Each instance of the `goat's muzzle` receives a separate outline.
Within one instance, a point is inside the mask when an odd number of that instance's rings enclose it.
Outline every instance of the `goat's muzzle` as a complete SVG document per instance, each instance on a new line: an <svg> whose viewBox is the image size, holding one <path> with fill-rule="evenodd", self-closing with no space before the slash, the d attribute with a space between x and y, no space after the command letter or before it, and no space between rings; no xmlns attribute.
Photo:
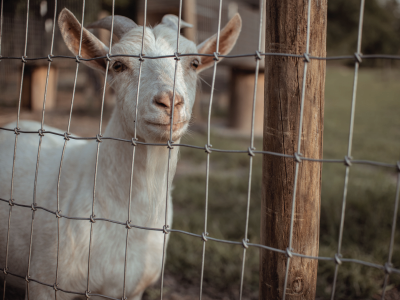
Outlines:
<svg viewBox="0 0 400 300"><path fill-rule="evenodd" d="M165 111L169 116L171 113L172 107L174 102L174 118L175 116L175 110L179 111L179 110L183 108L184 102L183 97L182 97L177 93L175 93L175 98L172 91L167 91L169 92L163 92L155 96L153 100L153 104L159 109Z"/></svg>

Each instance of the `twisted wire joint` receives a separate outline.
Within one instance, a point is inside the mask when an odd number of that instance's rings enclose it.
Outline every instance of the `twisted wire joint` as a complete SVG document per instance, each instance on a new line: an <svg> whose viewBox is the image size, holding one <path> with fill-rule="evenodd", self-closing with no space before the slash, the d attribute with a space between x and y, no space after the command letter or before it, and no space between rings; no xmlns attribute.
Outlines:
<svg viewBox="0 0 400 300"><path fill-rule="evenodd" d="M301 161L301 153L296 153L298 152L294 153L294 158L297 163L301 163L302 159Z"/></svg>
<svg viewBox="0 0 400 300"><path fill-rule="evenodd" d="M290 247L286 248L286 257L288 258L292 258L293 254L292 255L291 249L288 248Z"/></svg>
<svg viewBox="0 0 400 300"><path fill-rule="evenodd" d="M339 265L343 264L342 263L342 259L341 261L342 256L343 255L339 254L336 253L334 257L335 263Z"/></svg>
<svg viewBox="0 0 400 300"><path fill-rule="evenodd" d="M308 53L304 53L303 55L304 57L304 61L308 63L310 62L310 58Z"/></svg>
<svg viewBox="0 0 400 300"><path fill-rule="evenodd" d="M64 140L68 140L67 141L71 139L69 137L70 133L69 132L65 132L64 135Z"/></svg>
<svg viewBox="0 0 400 300"><path fill-rule="evenodd" d="M359 53L354 53L355 58L356 62L361 63L362 61L361 55L363 54Z"/></svg>
<svg viewBox="0 0 400 300"><path fill-rule="evenodd" d="M344 160L344 164L349 167L352 165L351 160L352 158L348 156L345 156Z"/></svg>
<svg viewBox="0 0 400 300"><path fill-rule="evenodd" d="M390 274L392 273L392 269L393 265L391 263L387 262L386 262L384 266L384 269L386 274Z"/></svg>
<svg viewBox="0 0 400 300"><path fill-rule="evenodd" d="M128 219L126 222L126 227L127 229L131 229L133 227L130 225L130 221Z"/></svg>
<svg viewBox="0 0 400 300"><path fill-rule="evenodd" d="M205 144L205 152L209 154L212 152L211 147L212 149L212 145L210 143L209 145Z"/></svg>
<svg viewBox="0 0 400 300"><path fill-rule="evenodd" d="M44 135L45 130L44 129L40 129L39 128L38 133L40 136L44 136Z"/></svg>
<svg viewBox="0 0 400 300"><path fill-rule="evenodd" d="M168 231L169 225L164 225L163 228L163 232L164 234L168 234L170 232Z"/></svg>
<svg viewBox="0 0 400 300"><path fill-rule="evenodd" d="M248 150L248 155L252 157L256 156L255 155L255 153L253 151L257 149L253 147L249 147Z"/></svg>
<svg viewBox="0 0 400 300"><path fill-rule="evenodd" d="M90 221L91 223L95 223L97 221L94 220L95 216L96 215L90 215Z"/></svg>
<svg viewBox="0 0 400 300"><path fill-rule="evenodd" d="M139 55L139 61L142 62L144 61L143 55L141 52Z"/></svg>

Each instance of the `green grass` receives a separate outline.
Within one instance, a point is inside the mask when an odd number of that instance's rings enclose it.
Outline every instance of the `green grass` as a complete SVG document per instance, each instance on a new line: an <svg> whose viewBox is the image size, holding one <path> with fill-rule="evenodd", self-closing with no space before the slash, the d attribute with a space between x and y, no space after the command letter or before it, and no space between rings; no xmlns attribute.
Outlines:
<svg viewBox="0 0 400 300"><path fill-rule="evenodd" d="M355 165L350 168L350 174L342 252L344 256L381 264L385 263L387 257L395 194L396 175L394 171L370 166ZM400 72L394 71L385 75L382 70L361 69L359 74L352 154L354 158L394 163L400 159L400 83ZM207 230L212 237L239 241L244 237L249 163L249 156L245 154L226 154L214 152L210 155L209 201ZM174 183L174 219L173 228L201 234L204 228L206 155L203 151L182 147L180 164L185 165L188 172L176 176ZM354 72L351 68L327 68L324 143L324 158L343 158L347 152L351 99ZM206 243L204 286L205 291L224 291L232 298L237 298L239 290L243 248L239 246L223 244L210 241ZM344 165L324 164L321 218L320 256L332 256L336 253L345 170ZM200 239L173 232L168 249L166 270L185 282L199 286L203 243ZM339 269L337 299L366 299L379 292L384 274L379 270L345 262ZM249 240L258 244L259 238L262 157L257 154L254 160L249 227ZM244 287L245 298L258 299L258 249L251 248L247 251ZM334 263L321 261L319 265L317 295L326 299L330 293L334 269ZM247 149L249 143L248 139L213 135L211 139L214 147L226 149ZM182 142L201 146L206 144L206 136L193 132ZM400 268L400 230L397 230L393 264ZM396 285L400 284L400 276L391 275L390 282ZM257 149L262 149L261 138L255 141Z"/></svg>
<svg viewBox="0 0 400 300"><path fill-rule="evenodd" d="M355 164L350 170L349 184L342 249L343 256L381 264L387 261L395 195L396 173L382 168ZM361 69L359 73L352 153L353 158L393 163L400 159L400 103L399 99L400 89L398 82L400 75L399 71L385 71L377 69ZM324 158L343 157L347 152L354 70L345 68L328 68L326 86L324 144ZM323 169L320 256L332 256L336 252L345 170L343 166L324 164ZM339 268L337 299L368 298L381 291L383 274L380 270L353 264L344 264ZM318 294L325 297L330 293L333 269L330 263L319 262ZM399 229L397 230L393 260L395 266L400 267ZM400 277L392 274L390 283L400 285Z"/></svg>

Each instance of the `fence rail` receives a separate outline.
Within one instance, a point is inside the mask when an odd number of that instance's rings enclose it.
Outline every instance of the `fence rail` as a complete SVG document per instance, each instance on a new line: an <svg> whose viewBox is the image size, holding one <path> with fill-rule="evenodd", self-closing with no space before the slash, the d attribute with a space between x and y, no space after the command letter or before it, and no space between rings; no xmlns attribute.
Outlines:
<svg viewBox="0 0 400 300"><path fill-rule="evenodd" d="M90 292L90 256L93 230L97 221L108 222L125 226L126 230L126 240L128 242L129 229L133 228L163 232L164 238L161 279L161 300L163 296L163 286L165 263L166 235L170 233L176 233L188 235L203 240L201 279L199 297L201 300L204 269L205 253L205 246L208 241L237 245L243 247L243 255L240 291L240 299L242 296L246 249L253 247L276 252L285 255L288 260L292 257L299 257L309 259L331 261L336 265L331 299L333 300L337 278L338 266L343 263L353 263L379 269L385 272L382 296L383 300L389 274L400 274L400 269L393 267L391 263L400 193L400 161L391 163L358 159L351 158L351 146L354 118L358 68L363 59L379 59L400 60L400 55L386 55L382 54L366 55L361 54L362 19L364 12L364 0L361 0L357 52L353 55L323 57L313 56L308 53L308 39L306 53L302 54L276 53L266 53L261 51L261 39L263 24L263 14L265 6L265 0L260 0L260 13L258 47L254 53L235 55L220 55L218 50L221 25L221 16L222 0L219 1L219 18L217 36L217 48L215 53L211 55L193 53L179 54L179 28L177 32L177 50L174 54L161 56L147 56L143 54L143 50L145 30L143 29L141 52L139 54L125 55L111 53L114 19L115 0L112 5L112 22L109 46L109 53L105 56L88 59L81 58L82 30L79 48L79 54L75 56L54 55L53 50L57 8L57 0L55 0L55 7L50 54L46 57L38 57L30 58L26 57L29 25L29 10L30 2L27 0L26 28L24 53L22 57L1 57L1 41L2 25L0 29L0 60L22 60L21 80L16 127L11 128L0 127L2 131L14 132L15 138L10 199L0 198L0 202L9 203L8 231L6 245L6 257L4 267L0 269L4 274L4 283L3 300L5 299L7 276L13 276L26 280L27 291L29 295L29 282L35 282L53 288L57 299L57 292L61 292L85 296L87 298L94 296L110 299L121 300L116 298ZM175 97L176 71L181 57L187 56L206 56L214 58L212 84L207 124L207 144L203 147L186 144L177 144L172 141L172 132L174 101L172 103L170 140L166 143L147 143L138 141L136 134L136 122L134 135L131 140L102 136L102 122L105 94L105 88L108 74L106 70L102 99L99 132L95 137L77 137L69 133L75 95L77 78L80 62L98 59L107 59L107 69L111 57L127 57L136 58L140 60L136 100L136 118L139 98L142 64L149 59L175 58L175 73L173 87L173 99ZM257 82L260 60L267 56L277 56L304 59L304 74L307 74L307 63L313 60L354 60L355 66L351 116L351 124L349 132L349 146L348 151L344 158L328 159L319 159L303 156L298 152L293 155L267 151L259 151L254 148L254 122ZM114 220L95 217L96 184L99 150L102 140L128 143L132 144L132 165L131 178L134 171L135 150L137 145L167 147L169 151L167 170L167 186L166 199L168 199L169 183L168 179L171 151L175 147L190 147L205 152L207 156L205 196L205 216L203 232L199 234L170 228L167 219L168 205L166 201L165 223L162 228L154 228L135 225L130 222L131 194L129 199L127 220ZM319 163L331 163L342 164L346 165L345 184L343 194L342 210L338 251L333 257L310 256L292 251L290 246L286 249L279 249L249 242L247 238L252 174L252 164L254 155L267 155L278 156L293 159L296 163L296 171L303 161ZM383 264L377 264L352 258L345 258L341 256L341 240L344 228L344 219L349 171L352 164L369 165L397 170L397 184L388 261ZM232 59L253 56L256 60L252 122L249 148L242 150L220 149L212 147L210 138L211 126L211 112L217 65L220 58ZM249 168L247 206L245 230L244 238L240 241L224 240L211 237L207 232L208 186L210 174L210 156L213 152L249 154ZM92 209L92 214L86 218L70 216L62 214L59 207L59 188L64 152L70 139L79 140L93 140L97 142L96 160L94 178ZM87 276L87 291L68 291L59 286L57 280L59 271L58 267L60 234L59 225L60 218L87 221L91 222ZM76 60L76 69L68 123L67 129L64 134L45 130L44 125L47 86L51 64L54 59L71 59ZM30 267L35 211L42 210L57 216L57 265L55 283L42 282L30 276ZM35 60L48 60L48 67L41 122L41 127L36 131L28 131L19 129L22 90L25 66L28 62ZM36 191L42 139L49 134L64 137L64 146L61 155L57 191L57 210L53 211L36 203ZM13 196L15 176L14 172L19 134L39 134L33 201L31 205L21 204ZM9 235L13 206L17 206L32 210L32 216L30 240L30 249L26 275L11 273L8 268ZM125 263L123 293L123 299L127 299L125 294L128 245L126 241L125 249ZM82 0L82 15L81 24L84 24L85 8L85 0ZM3 0L1 0L1 11L0 24L3 25ZM179 11L179 23L182 15L182 0L180 0ZM144 24L146 24L147 0L144 6ZM308 100L304 98L305 86L303 82L302 93L302 102ZM308 23L310 20L310 8L308 14ZM132 191L132 180L129 189ZM293 214L290 222L293 224ZM307 3L310 7L311 0Z"/></svg>

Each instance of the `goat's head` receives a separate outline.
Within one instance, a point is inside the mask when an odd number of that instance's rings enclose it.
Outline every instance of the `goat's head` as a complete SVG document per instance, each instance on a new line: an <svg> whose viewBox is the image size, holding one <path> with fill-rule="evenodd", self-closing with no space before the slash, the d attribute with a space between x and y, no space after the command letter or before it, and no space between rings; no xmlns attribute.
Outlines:
<svg viewBox="0 0 400 300"><path fill-rule="evenodd" d="M146 141L167 141L170 136L170 119L172 108L175 62L174 57L157 59L146 59L142 64L141 79L138 104L137 135ZM177 65L176 76L172 140L178 140L187 129L195 99L197 75L205 69L213 65L213 56L183 56ZM108 66L108 82L116 92L119 115L125 131L132 136L134 131L136 103L140 62L137 57L111 57ZM165 15L160 24L151 29L146 26L143 50L144 57L170 55L176 52L178 21L178 17L171 15ZM114 25L113 32L119 39L112 47L112 54L132 54L137 55L141 52L143 27L137 25L130 19L120 16L114 16ZM64 8L60 14L58 22L62 35L67 46L74 54L78 55L80 42L81 24L69 10ZM219 53L225 55L229 53L235 44L241 29L241 18L237 13L220 32L219 47ZM84 27L80 54L82 58L89 59L107 55L110 49ZM180 35L179 40L179 50L181 54L187 53L212 54L216 53L217 33L197 46L191 41ZM107 60L103 58L83 62L90 67L105 74L107 66ZM89 25L89 28L98 28L111 29L111 16ZM181 28L191 26L181 20Z"/></svg>

